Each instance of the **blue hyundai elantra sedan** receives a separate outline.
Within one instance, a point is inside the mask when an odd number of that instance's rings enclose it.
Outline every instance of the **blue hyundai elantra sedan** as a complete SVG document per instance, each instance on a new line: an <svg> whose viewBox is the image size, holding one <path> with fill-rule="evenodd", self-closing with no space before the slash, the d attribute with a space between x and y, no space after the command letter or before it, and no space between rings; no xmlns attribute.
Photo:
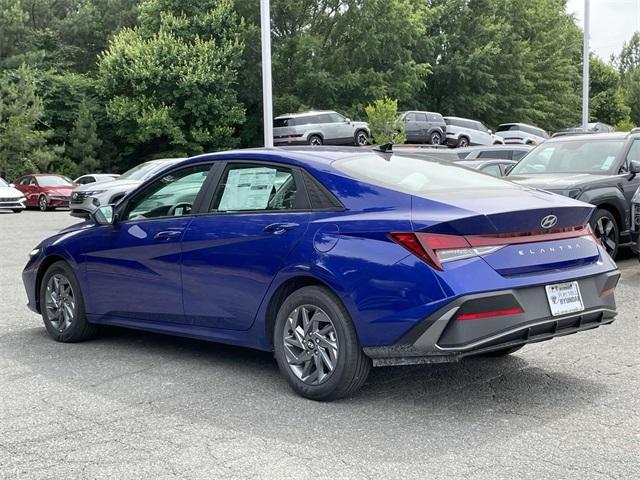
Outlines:
<svg viewBox="0 0 640 480"><path fill-rule="evenodd" d="M48 333L59 342L76 342L95 336L99 325L113 325L221 342L274 352L280 370L296 392L311 399L330 400L351 394L364 383L372 366L458 361L469 355L507 355L527 344L610 324L617 313L613 294L620 272L587 226L594 207L578 201L511 183L446 162L396 153L354 148L299 148L293 149L252 149L202 155L171 165L114 205L99 207L90 220L65 229L34 248L23 274L30 309L41 314Z"/></svg>

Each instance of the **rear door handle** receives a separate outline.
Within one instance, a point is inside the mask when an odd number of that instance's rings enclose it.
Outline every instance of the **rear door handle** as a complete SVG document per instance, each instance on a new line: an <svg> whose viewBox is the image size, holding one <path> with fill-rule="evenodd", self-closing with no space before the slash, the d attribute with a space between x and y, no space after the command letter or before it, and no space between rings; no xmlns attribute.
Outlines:
<svg viewBox="0 0 640 480"><path fill-rule="evenodd" d="M264 227L263 231L268 233L272 233L277 235L285 233L285 232L299 227L299 224L295 223L273 223Z"/></svg>
<svg viewBox="0 0 640 480"><path fill-rule="evenodd" d="M174 239L182 235L182 230L169 230L165 231L162 231L158 232L154 235L154 239L159 240L167 240Z"/></svg>

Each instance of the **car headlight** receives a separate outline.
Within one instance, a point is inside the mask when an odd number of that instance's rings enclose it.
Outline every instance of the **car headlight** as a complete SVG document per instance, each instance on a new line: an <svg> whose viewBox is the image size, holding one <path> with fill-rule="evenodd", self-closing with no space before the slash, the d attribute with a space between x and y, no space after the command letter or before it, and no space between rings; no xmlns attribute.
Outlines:
<svg viewBox="0 0 640 480"><path fill-rule="evenodd" d="M105 192L107 190L92 190L94 191L89 191L81 192L85 195L88 196L92 196L100 194Z"/></svg>
<svg viewBox="0 0 640 480"><path fill-rule="evenodd" d="M40 247L35 247L37 248L32 249L32 251L30 251L28 255L30 259L36 256L40 253Z"/></svg>

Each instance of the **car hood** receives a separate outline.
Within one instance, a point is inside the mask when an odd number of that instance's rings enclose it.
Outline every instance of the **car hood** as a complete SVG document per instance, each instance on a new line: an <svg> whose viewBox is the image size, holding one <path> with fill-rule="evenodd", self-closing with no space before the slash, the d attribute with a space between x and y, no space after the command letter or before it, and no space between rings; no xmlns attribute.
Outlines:
<svg viewBox="0 0 640 480"><path fill-rule="evenodd" d="M62 186L57 186L59 187L51 187L43 188L42 190L48 194L55 195L65 196L69 196L71 192L71 191L75 190L73 186L66 187Z"/></svg>
<svg viewBox="0 0 640 480"><path fill-rule="evenodd" d="M81 192L84 191L89 191L111 189L131 187L135 187L141 184L143 182L139 180L132 180L125 179L121 180L117 180L102 182L96 182L80 186L75 191Z"/></svg>
<svg viewBox="0 0 640 480"><path fill-rule="evenodd" d="M358 127L369 128L369 124L367 122L357 121L353 121L351 122L354 127Z"/></svg>
<svg viewBox="0 0 640 480"><path fill-rule="evenodd" d="M606 175L585 173L555 173L551 174L534 174L529 176L523 175L508 175L506 179L525 186L547 190L560 190L579 187L586 184L605 183L610 179L610 175Z"/></svg>
<svg viewBox="0 0 640 480"><path fill-rule="evenodd" d="M15 198L24 196L22 192L12 187L0 187L0 197L5 198Z"/></svg>

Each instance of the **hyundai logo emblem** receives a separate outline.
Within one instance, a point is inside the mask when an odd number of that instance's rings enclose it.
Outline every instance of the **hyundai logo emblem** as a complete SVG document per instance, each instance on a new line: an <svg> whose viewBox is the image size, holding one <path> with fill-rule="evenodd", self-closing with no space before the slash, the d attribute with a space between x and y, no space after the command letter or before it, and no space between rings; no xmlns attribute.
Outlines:
<svg viewBox="0 0 640 480"><path fill-rule="evenodd" d="M556 216L554 215L547 215L542 219L540 224L543 229L549 229L553 227L557 224L558 220Z"/></svg>

